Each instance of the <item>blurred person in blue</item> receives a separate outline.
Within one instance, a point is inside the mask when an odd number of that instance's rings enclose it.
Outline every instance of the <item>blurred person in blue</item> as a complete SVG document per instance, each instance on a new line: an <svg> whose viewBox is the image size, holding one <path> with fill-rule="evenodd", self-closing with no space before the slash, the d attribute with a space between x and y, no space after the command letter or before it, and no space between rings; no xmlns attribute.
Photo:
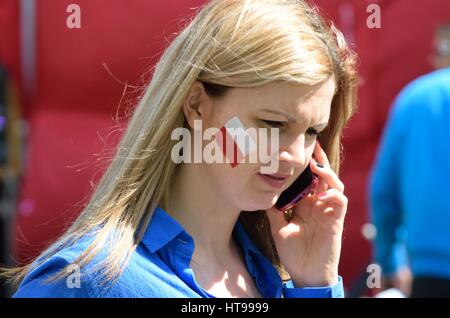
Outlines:
<svg viewBox="0 0 450 318"><path fill-rule="evenodd" d="M408 296L415 297L450 297L450 125L450 25L439 28L435 40L436 54L432 61L438 70L418 78L404 88L395 101L386 124L370 179L370 205L373 222L376 228L376 234L374 242L374 259L382 267L383 289L391 287L398 288Z"/></svg>
<svg viewBox="0 0 450 318"><path fill-rule="evenodd" d="M436 29L433 40L433 54L430 59L433 67L437 69L445 68L450 67L450 23L441 26Z"/></svg>

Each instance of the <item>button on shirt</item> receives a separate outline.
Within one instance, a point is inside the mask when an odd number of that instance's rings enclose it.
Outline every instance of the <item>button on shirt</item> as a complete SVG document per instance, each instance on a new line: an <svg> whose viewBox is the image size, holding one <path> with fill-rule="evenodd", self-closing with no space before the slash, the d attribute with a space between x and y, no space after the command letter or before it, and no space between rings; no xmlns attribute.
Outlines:
<svg viewBox="0 0 450 318"><path fill-rule="evenodd" d="M98 274L96 265L108 254L104 249L88 264L77 271L72 272L65 278L50 283L46 282L48 277L73 262L88 246L93 239L87 235L71 246L64 247L43 263L38 266L34 266L24 279L13 297L143 297L178 298L183 297L202 298L211 298L216 297L207 292L197 283L190 263L194 250L194 240L176 220L169 215L164 209L157 207L147 228L143 238L135 251L131 256L123 272L114 282L103 284L102 275ZM238 220L233 231L234 236L242 249L246 268L253 279L261 295L266 298L303 298L332 297L337 298L344 297L342 279L338 276L338 282L335 286L299 288L295 287L292 281L283 282L279 274L273 265L259 250L247 233L241 222Z"/></svg>

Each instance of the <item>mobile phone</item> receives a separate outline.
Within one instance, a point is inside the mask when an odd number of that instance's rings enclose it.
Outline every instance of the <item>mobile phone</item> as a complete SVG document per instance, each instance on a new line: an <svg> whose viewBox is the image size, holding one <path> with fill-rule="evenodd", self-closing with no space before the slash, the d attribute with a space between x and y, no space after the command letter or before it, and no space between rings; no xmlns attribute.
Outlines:
<svg viewBox="0 0 450 318"><path fill-rule="evenodd" d="M281 194L275 205L277 209L283 212L291 208L297 204L301 199L308 195L318 182L318 176L312 172L309 164L306 169L302 173L293 183L291 186L281 193Z"/></svg>

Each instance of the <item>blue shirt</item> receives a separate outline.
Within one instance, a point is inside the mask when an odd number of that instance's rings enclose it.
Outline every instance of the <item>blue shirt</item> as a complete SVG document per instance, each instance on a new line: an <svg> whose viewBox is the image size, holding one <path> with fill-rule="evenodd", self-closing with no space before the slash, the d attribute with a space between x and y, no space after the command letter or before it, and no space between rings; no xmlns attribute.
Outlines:
<svg viewBox="0 0 450 318"><path fill-rule="evenodd" d="M157 207L147 228L143 238L127 264L124 271L114 284L101 285L100 276L95 274L95 265L105 256L103 252L98 254L93 260L80 270L81 275L80 284L76 285L73 277L46 284L43 282L47 277L74 261L88 245L90 239L83 238L74 245L62 249L41 265L31 270L24 279L13 297L158 297L162 298L197 297L211 298L215 297L203 289L196 281L190 263L194 248L194 242L192 238L174 218L161 208ZM240 221L235 224L233 234L243 250L244 261L248 271L253 278L260 293L264 298L295 297L343 297L344 295L341 276L336 285L328 287L295 288L292 281L283 282L274 266L258 249L249 237Z"/></svg>
<svg viewBox="0 0 450 318"><path fill-rule="evenodd" d="M377 230L374 247L376 262L380 264L384 273L389 275L397 271L400 266L409 264L414 276L424 275L450 278L450 126L450 67L422 76L405 87L397 98L390 113L382 138L375 164L372 172L370 186L370 199L372 218Z"/></svg>

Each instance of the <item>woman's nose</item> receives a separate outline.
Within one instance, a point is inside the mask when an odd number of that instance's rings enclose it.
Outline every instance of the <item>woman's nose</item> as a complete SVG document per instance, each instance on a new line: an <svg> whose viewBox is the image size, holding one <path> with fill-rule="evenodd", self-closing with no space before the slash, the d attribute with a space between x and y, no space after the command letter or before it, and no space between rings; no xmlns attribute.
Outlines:
<svg viewBox="0 0 450 318"><path fill-rule="evenodd" d="M294 167L298 168L302 168L306 165L306 161L305 140L304 135L300 135L289 143L285 145L280 145L279 158L280 162L284 162L288 163Z"/></svg>

